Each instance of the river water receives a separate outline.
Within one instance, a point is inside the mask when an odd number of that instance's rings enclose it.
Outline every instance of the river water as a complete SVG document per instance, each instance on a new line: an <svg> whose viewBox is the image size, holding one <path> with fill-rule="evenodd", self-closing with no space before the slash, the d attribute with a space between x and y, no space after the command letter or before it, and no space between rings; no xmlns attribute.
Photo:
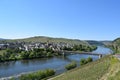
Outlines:
<svg viewBox="0 0 120 80"><path fill-rule="evenodd" d="M90 57L94 58L92 59L95 60L99 59L99 56L92 55L76 54L71 54L73 55L69 55L65 57L64 56L62 57L56 57L50 58L40 59L24 60L17 61L13 61L2 63L0 63L0 78L14 76L24 73L32 72L34 71L48 69L52 69L56 70L57 74L59 74L65 71L64 65L65 66L67 64L68 64L72 61L76 61L78 64L79 66L79 63L82 58L86 58ZM98 45L98 49L92 52L104 54L110 54L112 51L108 48L103 47L99 46Z"/></svg>

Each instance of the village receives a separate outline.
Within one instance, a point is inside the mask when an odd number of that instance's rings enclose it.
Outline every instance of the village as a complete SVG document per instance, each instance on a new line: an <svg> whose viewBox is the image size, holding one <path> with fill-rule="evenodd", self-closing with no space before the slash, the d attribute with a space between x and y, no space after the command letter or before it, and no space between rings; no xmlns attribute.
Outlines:
<svg viewBox="0 0 120 80"><path fill-rule="evenodd" d="M53 43L49 42L45 42L45 43L40 42L36 43L38 42L34 43L30 43L20 42L11 42L9 43L1 43L0 46L0 50L3 50L8 48L9 49L17 49L25 51L29 51L35 49L41 48L42 49L48 49L49 48L53 50L54 51L59 51L63 49L65 47L69 48L73 48L74 45L73 45L66 43L61 42L59 43L55 43L51 42Z"/></svg>

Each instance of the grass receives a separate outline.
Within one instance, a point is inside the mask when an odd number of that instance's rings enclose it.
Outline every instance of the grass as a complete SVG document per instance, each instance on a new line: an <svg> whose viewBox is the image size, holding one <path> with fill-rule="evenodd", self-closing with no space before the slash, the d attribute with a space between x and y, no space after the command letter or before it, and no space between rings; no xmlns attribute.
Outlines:
<svg viewBox="0 0 120 80"><path fill-rule="evenodd" d="M69 71L62 74L51 79L52 80L120 80L120 75L119 77L120 73L120 61L119 63L118 59L115 58L110 55L108 56L107 56L96 61L95 62L89 63L80 67ZM116 79L114 78L115 76L116 78Z"/></svg>
<svg viewBox="0 0 120 80"><path fill-rule="evenodd" d="M113 57L113 59L111 61L111 65L109 69L107 74L106 74L100 79L103 80L120 80L120 62L117 58Z"/></svg>

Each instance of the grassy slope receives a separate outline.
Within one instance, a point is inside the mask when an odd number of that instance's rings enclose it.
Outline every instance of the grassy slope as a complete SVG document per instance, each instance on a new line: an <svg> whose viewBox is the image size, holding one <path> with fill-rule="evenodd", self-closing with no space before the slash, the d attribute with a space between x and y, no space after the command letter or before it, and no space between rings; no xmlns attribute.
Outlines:
<svg viewBox="0 0 120 80"><path fill-rule="evenodd" d="M16 41L24 42L22 41L27 42L49 42L60 43L60 42L72 44L87 44L88 46L88 42L81 40L72 39L60 38L44 37L45 36L36 36L38 37L33 37L22 39L8 40L4 40L0 41L1 42L18 42Z"/></svg>
<svg viewBox="0 0 120 80"><path fill-rule="evenodd" d="M47 37L37 36L39 37L34 37L23 39L19 39L19 41L32 42L45 42L49 41L50 42L54 42L59 43L60 42L68 43L72 44L70 43L77 44L89 44L87 42L79 40L70 39L60 38L55 38Z"/></svg>
<svg viewBox="0 0 120 80"><path fill-rule="evenodd" d="M108 73L104 75L101 79L102 80L120 80L120 62L117 58L113 57L115 58L111 59L110 68L108 69Z"/></svg>
<svg viewBox="0 0 120 80"><path fill-rule="evenodd" d="M67 72L63 74L53 78L52 80L120 80L120 77L117 75L120 75L120 64L118 60L110 56L107 56L103 58L94 62L88 64L75 69ZM114 77L116 76L119 77L115 79Z"/></svg>

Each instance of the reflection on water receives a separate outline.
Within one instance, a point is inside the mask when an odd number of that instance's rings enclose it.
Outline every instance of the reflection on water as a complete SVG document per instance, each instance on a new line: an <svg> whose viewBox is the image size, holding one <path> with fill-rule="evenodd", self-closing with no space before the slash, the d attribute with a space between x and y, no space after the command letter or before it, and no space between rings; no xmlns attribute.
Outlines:
<svg viewBox="0 0 120 80"><path fill-rule="evenodd" d="M114 52L110 49L105 47L100 46L99 45L97 50L93 51L94 53L105 54L112 54Z"/></svg>
<svg viewBox="0 0 120 80"><path fill-rule="evenodd" d="M21 73L34 71L46 69L50 68L51 69L55 69L58 75L58 73L61 73L65 71L64 66L74 60L75 61L78 63L79 66L80 59L84 58L88 58L89 56L91 57L95 60L99 59L98 58L98 56L92 55L76 54L71 54L73 55L69 55L65 57L55 57L47 59L46 58L44 59L36 59L28 60L14 61L2 63L0 63L0 78L3 77L5 77L17 75ZM109 53L110 53L110 49L102 47L97 47L99 48L95 51L93 52L100 53L104 53L102 54Z"/></svg>

